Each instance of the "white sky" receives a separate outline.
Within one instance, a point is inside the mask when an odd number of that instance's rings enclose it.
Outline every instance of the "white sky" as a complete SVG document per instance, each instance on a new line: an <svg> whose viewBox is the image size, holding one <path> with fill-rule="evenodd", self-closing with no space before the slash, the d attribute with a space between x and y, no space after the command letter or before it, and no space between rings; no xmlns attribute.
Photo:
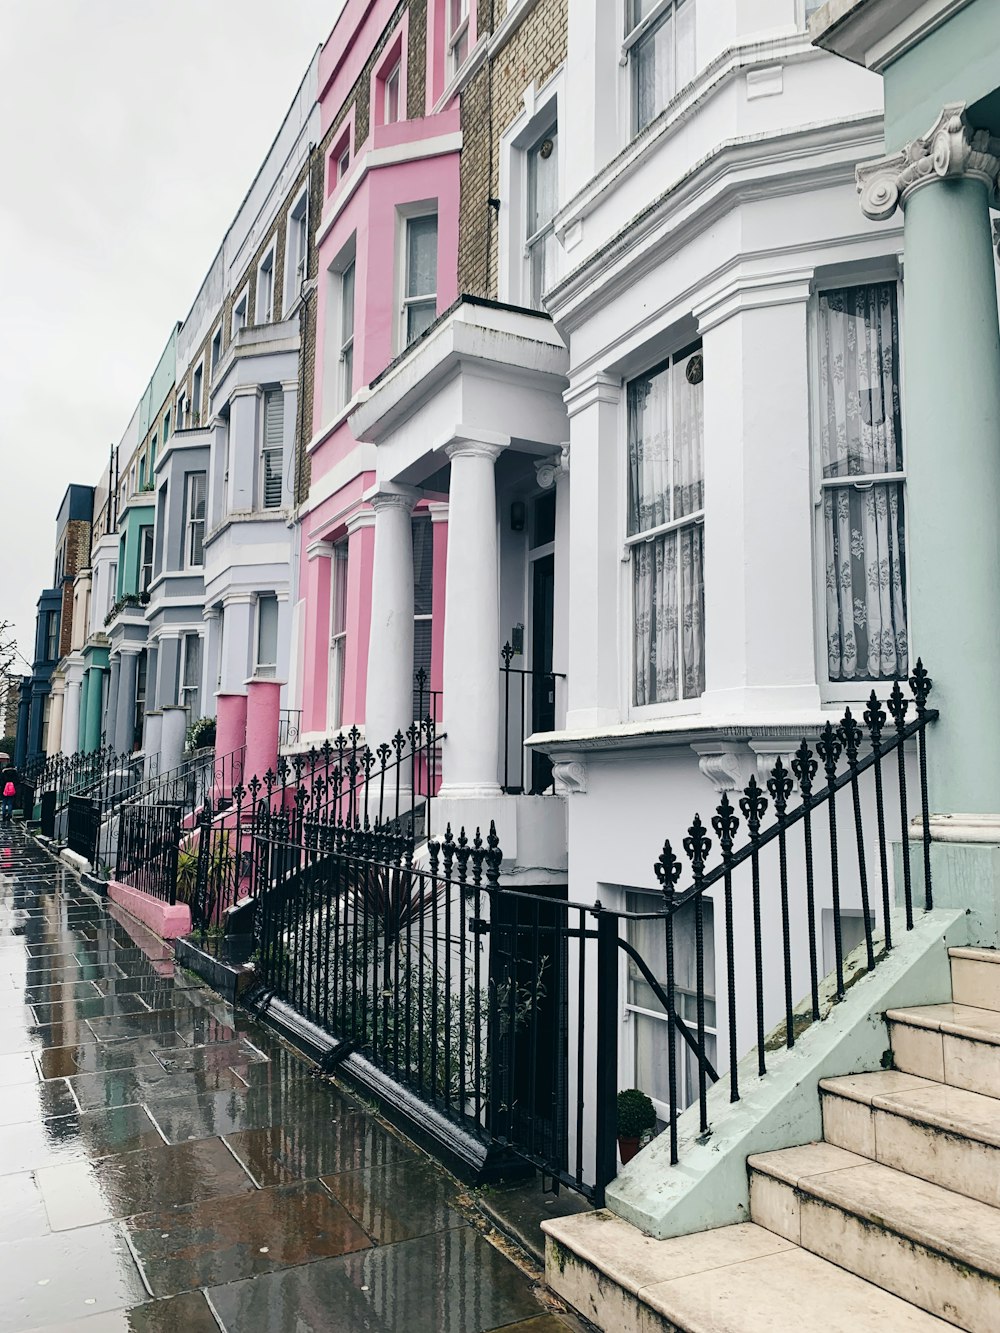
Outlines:
<svg viewBox="0 0 1000 1333"><path fill-rule="evenodd" d="M52 580L56 513L68 483L94 484L144 389L175 321L184 319L219 243L271 142L312 55L332 26L343 0L0 0L0 416L0 618L15 621L20 651L32 658L35 602Z"/></svg>

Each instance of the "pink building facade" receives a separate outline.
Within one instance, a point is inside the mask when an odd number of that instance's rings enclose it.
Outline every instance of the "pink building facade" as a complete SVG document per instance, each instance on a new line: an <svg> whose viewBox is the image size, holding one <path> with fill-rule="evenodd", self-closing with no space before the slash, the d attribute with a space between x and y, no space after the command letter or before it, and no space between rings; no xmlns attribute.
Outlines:
<svg viewBox="0 0 1000 1333"><path fill-rule="evenodd" d="M441 0L428 4L427 44L412 39L409 8L387 0L350 0L320 54L319 87L324 165L324 210L315 225L318 258L315 392L312 405L310 496L299 512L302 525L299 632L301 744L315 744L354 724L363 728L369 713L369 653L377 512L375 446L355 440L348 419L374 381L458 296L459 161L462 141L458 98L444 95L449 61L457 58L444 36L445 6ZM388 502L402 505L413 528L415 601L413 625L402 627L400 644L414 644L414 666L426 670L427 711L442 679L443 597L447 543L447 505L426 491L417 504L398 494ZM475 13L470 14L463 41L474 42ZM388 705L394 718L401 703Z"/></svg>

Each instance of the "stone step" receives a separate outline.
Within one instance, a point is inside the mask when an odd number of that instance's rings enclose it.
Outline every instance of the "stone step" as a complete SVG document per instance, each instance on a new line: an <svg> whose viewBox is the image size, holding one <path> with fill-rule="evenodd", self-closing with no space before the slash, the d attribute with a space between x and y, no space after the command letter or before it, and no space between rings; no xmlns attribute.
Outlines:
<svg viewBox="0 0 1000 1333"><path fill-rule="evenodd" d="M888 1022L895 1069L992 1097L1000 1096L1000 1012L952 1002L943 1004L888 1010L885 1017Z"/></svg>
<svg viewBox="0 0 1000 1333"><path fill-rule="evenodd" d="M949 949L952 983L952 999L957 1003L1000 1012L1000 950L969 947L954 947Z"/></svg>
<svg viewBox="0 0 1000 1333"><path fill-rule="evenodd" d="M793 1328L801 1333L943 1333L951 1325L759 1226L741 1224L667 1240L656 1241L606 1210L574 1217L546 1220L546 1284L599 1328L620 1333L767 1333Z"/></svg>
<svg viewBox="0 0 1000 1333"><path fill-rule="evenodd" d="M1000 1208L1000 1100L893 1070L821 1080L824 1139L833 1145Z"/></svg>
<svg viewBox="0 0 1000 1333"><path fill-rule="evenodd" d="M889 1292L971 1333L994 1333L1000 1326L1000 1210L825 1142L749 1157L752 1221Z"/></svg>

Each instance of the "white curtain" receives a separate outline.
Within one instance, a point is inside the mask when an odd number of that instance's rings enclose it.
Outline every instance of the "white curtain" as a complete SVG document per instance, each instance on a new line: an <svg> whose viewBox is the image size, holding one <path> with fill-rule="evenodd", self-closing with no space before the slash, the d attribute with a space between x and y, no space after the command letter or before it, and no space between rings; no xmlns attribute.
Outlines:
<svg viewBox="0 0 1000 1333"><path fill-rule="evenodd" d="M699 696L705 688L704 629L703 529L698 523L633 546L634 701L638 706ZM700 352L695 352L628 386L629 441L629 535L634 535L701 511L704 502L703 435L703 392Z"/></svg>
<svg viewBox="0 0 1000 1333"><path fill-rule="evenodd" d="M902 471L898 315L895 283L885 283L822 293L820 300L820 394L823 479L845 478L846 485L823 487L829 675L832 680L890 679L907 675L908 663L905 604L903 483L878 481L878 475Z"/></svg>

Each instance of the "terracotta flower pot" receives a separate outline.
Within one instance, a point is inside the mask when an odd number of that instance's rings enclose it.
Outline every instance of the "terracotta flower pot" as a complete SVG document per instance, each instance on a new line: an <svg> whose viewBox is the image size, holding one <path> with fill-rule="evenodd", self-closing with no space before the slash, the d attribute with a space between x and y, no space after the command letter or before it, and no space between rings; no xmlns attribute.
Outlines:
<svg viewBox="0 0 1000 1333"><path fill-rule="evenodd" d="M618 1142L619 1154L622 1164L626 1164L638 1154L640 1146L640 1139L638 1136L632 1137L624 1137L618 1136Z"/></svg>

